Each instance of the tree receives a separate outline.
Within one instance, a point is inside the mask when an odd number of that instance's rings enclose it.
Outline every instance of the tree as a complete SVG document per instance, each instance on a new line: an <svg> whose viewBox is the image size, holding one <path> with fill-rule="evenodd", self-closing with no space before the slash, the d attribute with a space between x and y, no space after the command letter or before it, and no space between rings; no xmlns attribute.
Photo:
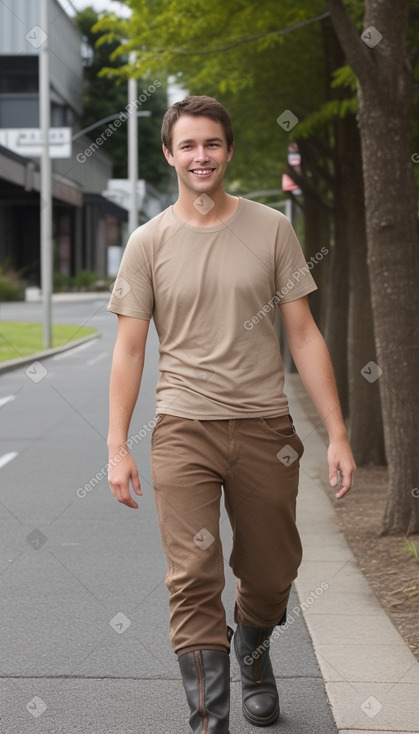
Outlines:
<svg viewBox="0 0 419 734"><path fill-rule="evenodd" d="M385 442L389 471L389 494L383 529L384 533L419 533L419 502L414 491L419 485L419 453L417 449L417 415L419 407L419 384L417 378L417 366L419 362L419 242L417 208L417 194L412 167L412 126L414 57L408 55L407 43L410 3L406 0L395 3L390 0L365 0L364 31L361 38L342 0L326 0L335 29L347 59L358 79L359 126L361 138L365 195L369 277L370 281L378 366L372 364L364 368L364 376L370 380L379 379L384 425Z"/></svg>

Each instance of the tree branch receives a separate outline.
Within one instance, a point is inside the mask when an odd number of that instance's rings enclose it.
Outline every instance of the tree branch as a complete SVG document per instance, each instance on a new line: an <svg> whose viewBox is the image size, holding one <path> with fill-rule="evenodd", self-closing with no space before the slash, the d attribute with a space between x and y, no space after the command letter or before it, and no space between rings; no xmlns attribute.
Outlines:
<svg viewBox="0 0 419 734"><path fill-rule="evenodd" d="M300 28L329 17L330 13L328 11L320 15L303 21L302 21L287 28L273 31L268 31L243 38L221 47L213 49L197 50L175 49L169 49L170 53L186 55L194 55L194 56L214 54L223 52L244 44L250 43L261 38L264 38L270 35L282 36ZM162 53L168 49L152 49L158 53Z"/></svg>
<svg viewBox="0 0 419 734"><path fill-rule="evenodd" d="M342 0L325 0L330 13L333 25L348 62L361 83L362 83L370 76L373 71L374 66L372 58L347 12Z"/></svg>

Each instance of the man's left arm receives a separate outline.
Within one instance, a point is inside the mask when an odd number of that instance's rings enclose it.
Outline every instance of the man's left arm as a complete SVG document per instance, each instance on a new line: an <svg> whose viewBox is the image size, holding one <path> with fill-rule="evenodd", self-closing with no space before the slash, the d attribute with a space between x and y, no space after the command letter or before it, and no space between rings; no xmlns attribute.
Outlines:
<svg viewBox="0 0 419 734"><path fill-rule="evenodd" d="M280 305L280 310L286 329L290 350L300 376L327 430L329 437L328 460L330 486L335 487L338 482L338 469L341 473L342 479L341 486L334 496L340 499L351 487L353 472L356 468L342 415L331 359L325 342L312 316L308 303L308 296Z"/></svg>

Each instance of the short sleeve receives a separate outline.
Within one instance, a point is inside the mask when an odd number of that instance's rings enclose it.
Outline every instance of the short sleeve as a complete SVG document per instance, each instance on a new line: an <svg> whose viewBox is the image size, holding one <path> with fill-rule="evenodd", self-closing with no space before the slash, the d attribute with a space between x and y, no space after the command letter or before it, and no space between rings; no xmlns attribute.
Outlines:
<svg viewBox="0 0 419 734"><path fill-rule="evenodd" d="M290 222L285 216L281 215L277 234L275 272L275 292L278 298L278 305L301 298L318 288L311 274L313 263L307 264L300 243Z"/></svg>
<svg viewBox="0 0 419 734"><path fill-rule="evenodd" d="M107 310L114 313L148 320L152 318L154 307L154 294L152 278L151 247L148 251L139 227L131 236L127 243L113 288Z"/></svg>

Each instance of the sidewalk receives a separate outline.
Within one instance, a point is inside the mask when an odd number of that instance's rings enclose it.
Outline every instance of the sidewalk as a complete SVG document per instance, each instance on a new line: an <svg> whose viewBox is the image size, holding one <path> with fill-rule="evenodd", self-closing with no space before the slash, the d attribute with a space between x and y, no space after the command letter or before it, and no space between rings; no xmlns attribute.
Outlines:
<svg viewBox="0 0 419 734"><path fill-rule="evenodd" d="M308 599L313 590L327 584L327 589L309 604L304 616L322 674L336 724L340 734L359 734L369 732L400 732L419 733L419 664L382 608L363 575L338 525L332 503L333 489L324 487L324 480L320 479L321 465L326 463L326 438L317 430L304 407L306 400L298 398L304 393L299 375L288 375L285 387L294 421L305 446L305 453L302 461L298 513L298 523L304 551L303 560L295 586L300 600Z"/></svg>

